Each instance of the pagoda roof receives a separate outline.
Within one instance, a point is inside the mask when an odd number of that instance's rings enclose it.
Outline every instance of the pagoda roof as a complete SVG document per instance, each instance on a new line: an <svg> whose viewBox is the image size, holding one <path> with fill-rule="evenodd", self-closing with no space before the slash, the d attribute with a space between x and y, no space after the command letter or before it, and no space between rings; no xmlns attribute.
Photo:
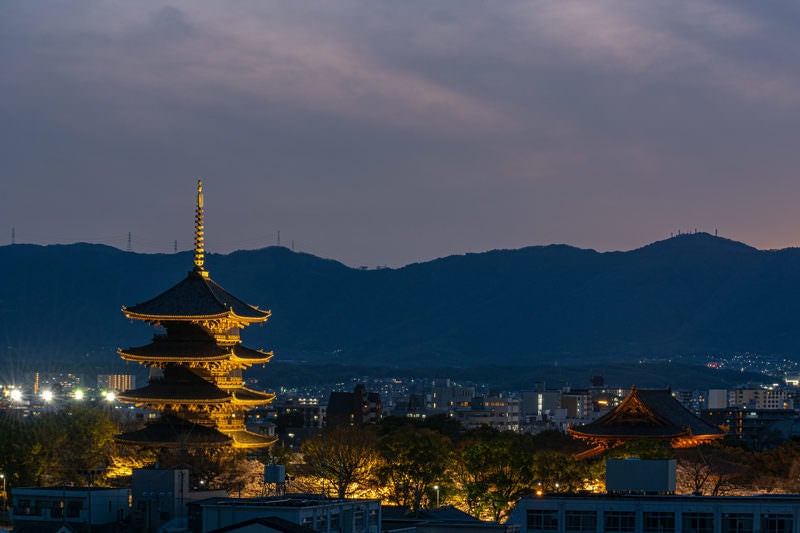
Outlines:
<svg viewBox="0 0 800 533"><path fill-rule="evenodd" d="M192 423L172 415L165 415L156 421L148 423L143 429L123 433L115 436L117 443L143 446L183 448L197 448L226 446L233 444L233 439L214 428Z"/></svg>
<svg viewBox="0 0 800 533"><path fill-rule="evenodd" d="M161 362L198 361L220 361L232 359L248 364L267 362L273 357L273 353L249 348L239 344L228 346L220 345L210 340L181 340L158 339L147 345L117 350L123 359L144 362L154 361Z"/></svg>
<svg viewBox="0 0 800 533"><path fill-rule="evenodd" d="M278 437L260 434L244 430L236 430L227 434L233 439L233 446L237 448L259 448L268 446L274 443L278 440Z"/></svg>
<svg viewBox="0 0 800 533"><path fill-rule="evenodd" d="M625 399L611 412L588 424L569 428L570 433L576 437L596 440L605 438L614 439L625 439L648 438L666 439L678 437L691 437L722 438L726 432L694 415L673 397L670 389L638 389L633 386Z"/></svg>
<svg viewBox="0 0 800 533"><path fill-rule="evenodd" d="M276 394L253 390L245 387L241 387L230 391L233 397L234 403L247 404L263 404L273 400Z"/></svg>
<svg viewBox="0 0 800 533"><path fill-rule="evenodd" d="M223 390L213 383L199 376L187 367L181 366L167 366L164 371L164 377L151 380L147 386L121 393L117 396L121 401L139 403L181 403L204 404L219 404L231 402L241 404L261 405L269 402L274 398L274 394L241 387Z"/></svg>
<svg viewBox="0 0 800 533"><path fill-rule="evenodd" d="M168 366L164 371L164 378L152 379L147 386L140 388L123 392L117 396L122 401L142 403L143 402L157 402L208 403L212 404L227 403L232 398L229 394L196 374L186 367L180 366Z"/></svg>
<svg viewBox="0 0 800 533"><path fill-rule="evenodd" d="M128 318L153 321L186 320L196 320L232 317L247 322L264 322L270 315L270 311L261 310L242 301L228 292L208 277L207 271L194 269L184 280L151 300L128 307L123 307L123 311Z"/></svg>

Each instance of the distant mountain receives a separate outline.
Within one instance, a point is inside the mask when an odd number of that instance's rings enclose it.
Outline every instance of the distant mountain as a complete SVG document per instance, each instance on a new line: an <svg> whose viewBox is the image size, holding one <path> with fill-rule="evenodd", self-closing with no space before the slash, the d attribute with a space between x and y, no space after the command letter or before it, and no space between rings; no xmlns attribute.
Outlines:
<svg viewBox="0 0 800 533"><path fill-rule="evenodd" d="M504 364L590 363L597 360L628 361L642 356L743 352L800 354L800 249L761 251L734 241L701 233L670 238L633 251L604 253L556 245L454 256L397 269L361 270L280 247L206 257L212 279L247 302L273 311L273 316L263 327L253 326L242 332L246 345L275 350L276 360L388 365L468 366ZM144 325L128 323L119 308L148 300L181 280L192 266L192 254L137 254L99 245L79 244L43 246L13 245L0 248L0 359L22 358L116 360L115 347L145 343L153 332Z"/></svg>

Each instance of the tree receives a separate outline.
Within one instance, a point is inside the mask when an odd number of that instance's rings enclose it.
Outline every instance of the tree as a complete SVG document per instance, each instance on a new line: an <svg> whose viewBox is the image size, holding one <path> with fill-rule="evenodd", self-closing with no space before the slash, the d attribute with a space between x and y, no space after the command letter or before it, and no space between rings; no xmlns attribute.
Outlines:
<svg viewBox="0 0 800 533"><path fill-rule="evenodd" d="M106 469L112 462L115 450L114 434L116 433L116 426L105 410L95 407L77 407L69 411L60 411L57 415L57 422L62 426L62 430L67 437L64 441L59 453L64 464L65 473L64 478L79 483L94 483L100 480Z"/></svg>
<svg viewBox="0 0 800 533"><path fill-rule="evenodd" d="M555 451L547 450L536 454L533 458L533 478L537 487L546 492L576 492L597 484L595 463L576 459L573 455Z"/></svg>
<svg viewBox="0 0 800 533"><path fill-rule="evenodd" d="M661 440L639 439L628 441L620 446L612 448L606 452L606 458L629 458L650 459L654 460L663 459L671 459L675 458L675 451L670 445L668 441Z"/></svg>
<svg viewBox="0 0 800 533"><path fill-rule="evenodd" d="M376 436L372 429L361 427L338 426L329 429L304 442L301 447L308 474L322 482L324 490L329 483L331 492L339 498L346 498L359 491L363 491L373 486L379 460L379 456L376 447Z"/></svg>
<svg viewBox="0 0 800 533"><path fill-rule="evenodd" d="M397 427L384 435L380 440L379 447L383 462L380 472L389 492L389 499L399 505L411 508L416 514L422 506L422 499L433 485L443 478L451 460L452 440L432 430L411 425Z"/></svg>
<svg viewBox="0 0 800 533"><path fill-rule="evenodd" d="M70 410L65 409L54 413L49 412L27 419L17 419L7 415L0 416L0 466L15 485L39 485L58 484L67 481L83 484L100 481L98 472L111 462L114 452L113 436L116 431L116 426L102 409L91 407L76 407Z"/></svg>
<svg viewBox="0 0 800 533"><path fill-rule="evenodd" d="M677 484L678 492L691 493L702 493L716 496L727 493L743 481L753 461L752 455L738 448L712 443L688 449L677 450ZM757 468L758 471L764 472L764 468ZM786 474L782 472L781 477Z"/></svg>
<svg viewBox="0 0 800 533"><path fill-rule="evenodd" d="M523 494L531 491L532 481L531 458L533 454L533 443L530 436L498 431L487 427L469 431L460 441L454 471L465 498L465 503L470 513L481 518L489 518L495 521L499 521L508 516L516 500Z"/></svg>
<svg viewBox="0 0 800 533"><path fill-rule="evenodd" d="M257 460L251 459L247 459L244 454L234 454L230 459L225 468L213 479L211 484L214 486L224 487L230 494L235 494L239 497L256 497L262 494L264 474L264 464Z"/></svg>

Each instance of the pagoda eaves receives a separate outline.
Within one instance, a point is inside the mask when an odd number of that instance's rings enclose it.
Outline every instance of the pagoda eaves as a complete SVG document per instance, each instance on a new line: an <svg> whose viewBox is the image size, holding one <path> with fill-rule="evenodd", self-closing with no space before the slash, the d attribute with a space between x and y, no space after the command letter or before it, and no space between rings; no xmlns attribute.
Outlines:
<svg viewBox="0 0 800 533"><path fill-rule="evenodd" d="M183 321L210 321L224 319L245 324L267 321L272 312L249 305L229 293L209 278L206 271L192 270L184 280L153 299L130 307L122 307L123 312L127 318L152 322Z"/></svg>
<svg viewBox="0 0 800 533"><path fill-rule="evenodd" d="M244 367L268 362L273 356L273 352L267 352L253 349L237 344L230 346L222 346L205 342L178 342L156 341L148 345L117 350L122 359L138 362L153 362L160 363L196 361L201 362L230 361Z"/></svg>

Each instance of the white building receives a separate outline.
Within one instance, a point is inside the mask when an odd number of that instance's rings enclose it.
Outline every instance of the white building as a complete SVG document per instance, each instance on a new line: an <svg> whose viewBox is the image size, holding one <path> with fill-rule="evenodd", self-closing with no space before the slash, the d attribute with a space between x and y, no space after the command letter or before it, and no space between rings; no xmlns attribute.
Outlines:
<svg viewBox="0 0 800 533"><path fill-rule="evenodd" d="M739 407L749 409L763 410L770 409L794 409L793 402L788 391L784 389L734 389L728 391L728 407Z"/></svg>
<svg viewBox="0 0 800 533"><path fill-rule="evenodd" d="M470 407L456 409L453 414L455 419L467 430L480 427L484 425L503 431L510 431L519 432L521 419L521 404L520 399L502 394L487 396L478 396L472 399Z"/></svg>

